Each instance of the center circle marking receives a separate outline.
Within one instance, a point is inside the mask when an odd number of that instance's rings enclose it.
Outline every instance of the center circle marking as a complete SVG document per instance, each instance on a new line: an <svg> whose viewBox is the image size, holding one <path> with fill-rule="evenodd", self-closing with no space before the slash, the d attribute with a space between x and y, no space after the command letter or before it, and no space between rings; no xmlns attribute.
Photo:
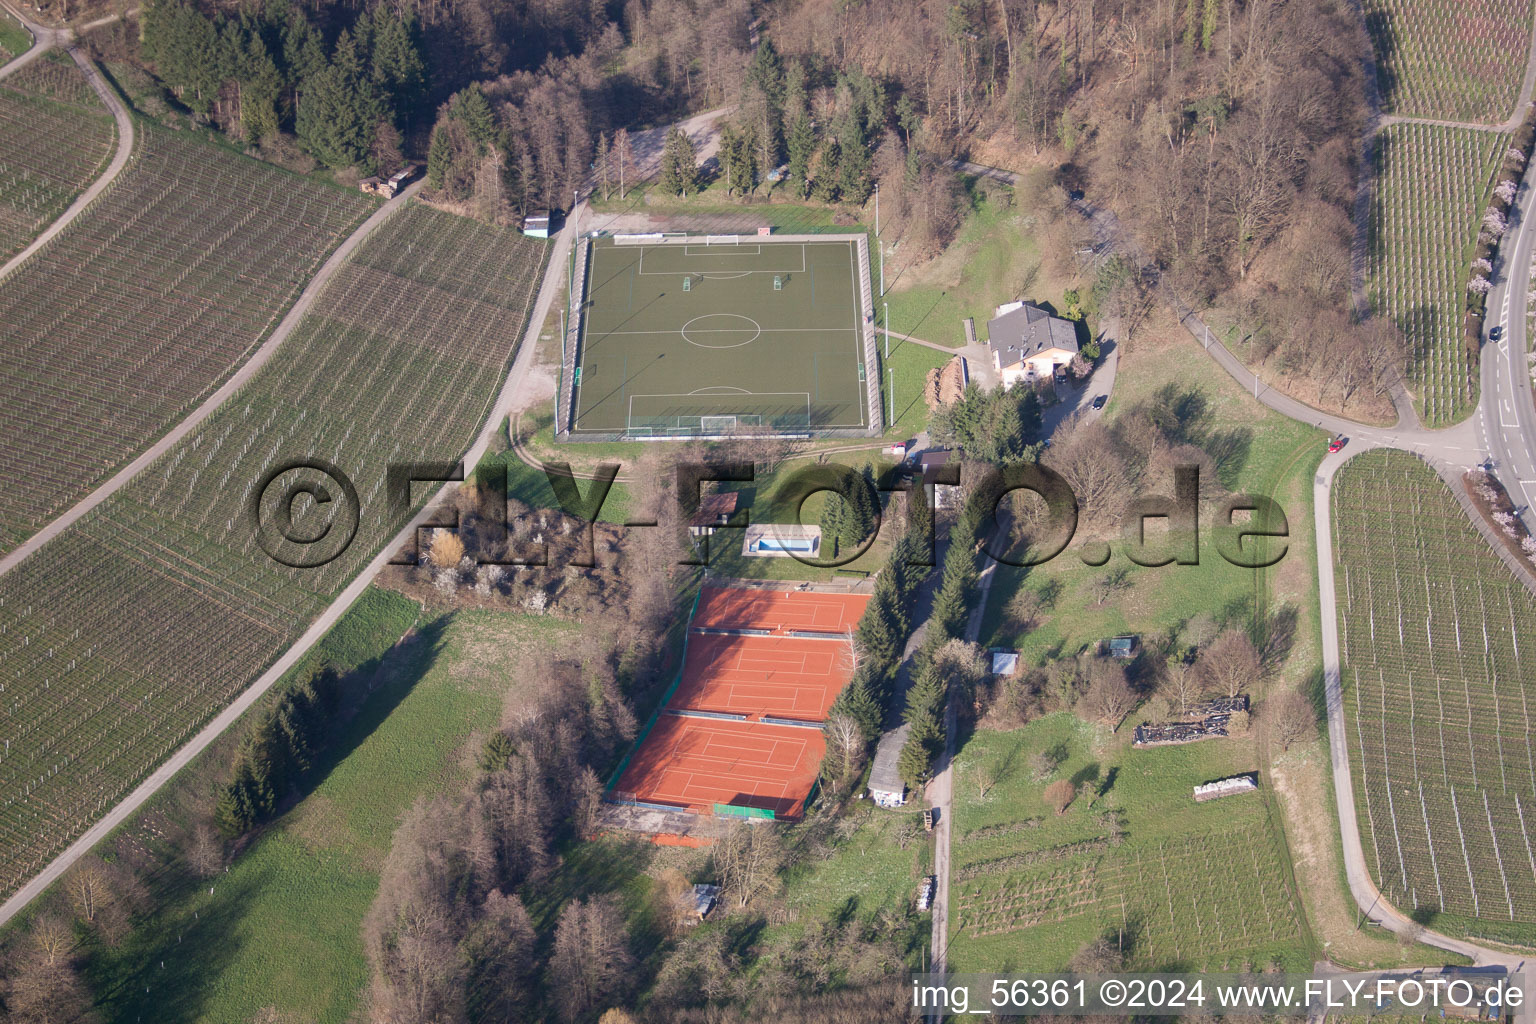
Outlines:
<svg viewBox="0 0 1536 1024"><path fill-rule="evenodd" d="M726 349L744 346L756 340L762 332L761 326L754 320L743 315L726 313L714 313L693 317L681 327L680 332L684 340L698 347L710 349Z"/></svg>

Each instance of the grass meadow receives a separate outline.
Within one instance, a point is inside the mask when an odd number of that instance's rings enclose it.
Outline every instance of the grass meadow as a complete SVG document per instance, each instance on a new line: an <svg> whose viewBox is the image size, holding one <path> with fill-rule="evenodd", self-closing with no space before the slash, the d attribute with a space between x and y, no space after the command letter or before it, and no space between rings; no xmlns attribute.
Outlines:
<svg viewBox="0 0 1536 1024"><path fill-rule="evenodd" d="M209 888L187 884L143 922L120 948L93 950L89 973L111 1019L120 1021L207 1022L246 1021L268 1005L325 1024L345 1022L355 1013L368 975L360 931L399 817L418 797L450 792L472 771L472 738L495 725L518 652L549 644L578 628L559 619L471 609L419 620L408 640L390 647L417 616L414 602L375 588L322 641L321 655L340 665L372 667L371 691L353 719L345 725L305 798L265 830Z"/></svg>

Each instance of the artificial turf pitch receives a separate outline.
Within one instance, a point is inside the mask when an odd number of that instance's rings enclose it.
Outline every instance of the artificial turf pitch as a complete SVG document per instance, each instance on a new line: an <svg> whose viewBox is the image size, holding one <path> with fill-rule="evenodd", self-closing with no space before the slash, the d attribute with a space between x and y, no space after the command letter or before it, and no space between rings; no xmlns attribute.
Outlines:
<svg viewBox="0 0 1536 1024"><path fill-rule="evenodd" d="M806 242L743 238L739 243L621 244L603 237L592 244L577 359L574 434L703 435L769 427L780 431L865 428L869 425L856 249L851 239Z"/></svg>

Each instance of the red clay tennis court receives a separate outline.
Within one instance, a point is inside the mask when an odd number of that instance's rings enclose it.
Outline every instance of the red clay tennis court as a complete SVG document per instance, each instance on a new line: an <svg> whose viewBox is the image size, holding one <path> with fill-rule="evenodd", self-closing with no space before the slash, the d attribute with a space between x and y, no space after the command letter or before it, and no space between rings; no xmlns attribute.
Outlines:
<svg viewBox="0 0 1536 1024"><path fill-rule="evenodd" d="M635 754L616 787L630 798L645 802L682 806L707 813L718 803L772 810L776 818L796 818L802 813L826 747L820 729L678 716L664 713Z"/></svg>
<svg viewBox="0 0 1536 1024"><path fill-rule="evenodd" d="M771 716L818 722L823 721L838 693L852 676L848 645L844 640L705 634L691 635L682 681L669 704L670 708Z"/></svg>
<svg viewBox="0 0 1536 1024"><path fill-rule="evenodd" d="M751 628L781 631L807 631L842 633L855 626L869 600L869 596L806 591L721 588L710 587L704 590L692 623L694 628Z"/></svg>
<svg viewBox="0 0 1536 1024"><path fill-rule="evenodd" d="M631 757L615 786L615 798L647 805L668 805L709 813L718 805L769 810L776 817L799 817L813 786L825 747L819 726L853 672L845 633L861 617L869 596L806 591L708 587L702 593L689 631L687 651L679 683L656 722Z"/></svg>

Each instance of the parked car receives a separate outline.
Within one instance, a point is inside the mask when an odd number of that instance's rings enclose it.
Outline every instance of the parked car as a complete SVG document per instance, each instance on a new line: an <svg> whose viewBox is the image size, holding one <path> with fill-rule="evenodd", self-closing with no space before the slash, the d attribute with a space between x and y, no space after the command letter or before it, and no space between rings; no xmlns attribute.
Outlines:
<svg viewBox="0 0 1536 1024"><path fill-rule="evenodd" d="M1093 400L1091 408L1095 410L1099 410L1103 408L1107 402L1107 395L1098 395Z"/></svg>

